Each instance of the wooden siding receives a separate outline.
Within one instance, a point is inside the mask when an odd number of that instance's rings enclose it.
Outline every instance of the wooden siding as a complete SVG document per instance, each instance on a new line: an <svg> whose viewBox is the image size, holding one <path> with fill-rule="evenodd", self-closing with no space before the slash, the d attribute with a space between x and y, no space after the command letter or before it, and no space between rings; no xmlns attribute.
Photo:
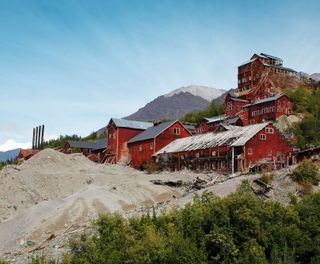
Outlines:
<svg viewBox="0 0 320 264"><path fill-rule="evenodd" d="M179 138L191 136L191 134L182 126L180 122L177 121L154 138L136 142L129 144L130 153L132 166L137 169L142 169L146 163L152 161L152 155L156 152L164 147L170 143L174 140ZM180 134L178 135L174 134L174 129L176 128L180 129Z"/></svg>

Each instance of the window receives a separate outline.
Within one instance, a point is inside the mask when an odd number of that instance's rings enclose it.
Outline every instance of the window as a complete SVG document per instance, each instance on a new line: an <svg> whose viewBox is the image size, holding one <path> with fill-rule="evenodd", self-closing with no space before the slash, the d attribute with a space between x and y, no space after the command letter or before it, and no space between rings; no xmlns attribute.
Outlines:
<svg viewBox="0 0 320 264"><path fill-rule="evenodd" d="M248 155L252 155L253 154L253 150L252 149L248 149Z"/></svg>
<svg viewBox="0 0 320 264"><path fill-rule="evenodd" d="M268 156L272 156L272 151L270 151L272 150L268 151Z"/></svg>
<svg viewBox="0 0 320 264"><path fill-rule="evenodd" d="M286 102L284 102L286 101L282 102L282 107L286 107Z"/></svg>
<svg viewBox="0 0 320 264"><path fill-rule="evenodd" d="M173 130L173 134L178 135L180 135L180 128L174 128Z"/></svg>
<svg viewBox="0 0 320 264"><path fill-rule="evenodd" d="M198 154L197 152L195 155L196 158L199 158L200 156L199 152Z"/></svg>
<svg viewBox="0 0 320 264"><path fill-rule="evenodd" d="M260 134L260 140L266 140L267 136L266 138L266 134Z"/></svg>
<svg viewBox="0 0 320 264"><path fill-rule="evenodd" d="M151 143L150 146L150 150L153 150L153 143Z"/></svg>
<svg viewBox="0 0 320 264"><path fill-rule="evenodd" d="M265 129L266 133L271 134L275 133L274 132L274 129L269 127L268 127Z"/></svg>
<svg viewBox="0 0 320 264"><path fill-rule="evenodd" d="M139 150L141 153L142 149L142 145L139 145Z"/></svg>
<svg viewBox="0 0 320 264"><path fill-rule="evenodd" d="M212 156L216 156L216 151L212 151Z"/></svg>
<svg viewBox="0 0 320 264"><path fill-rule="evenodd" d="M181 160L184 160L184 155L182 155L180 156Z"/></svg>

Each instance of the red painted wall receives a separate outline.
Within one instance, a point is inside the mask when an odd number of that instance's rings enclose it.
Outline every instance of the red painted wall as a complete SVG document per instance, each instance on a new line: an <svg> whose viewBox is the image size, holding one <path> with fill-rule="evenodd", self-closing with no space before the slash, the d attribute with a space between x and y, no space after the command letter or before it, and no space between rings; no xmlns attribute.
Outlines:
<svg viewBox="0 0 320 264"><path fill-rule="evenodd" d="M133 143L129 144L129 150L130 148L132 166L137 169L141 169L142 165L152 160L152 155L170 143L174 140L179 138L191 136L191 134L182 126L180 122L177 121L172 125L161 133L156 138ZM175 127L180 129L180 134L176 136L173 132Z"/></svg>
<svg viewBox="0 0 320 264"><path fill-rule="evenodd" d="M240 112L242 108L241 107L247 104L248 104L248 102L244 102L233 100L228 96L227 96L225 101L224 104L225 110L225 114L227 117L231 117L235 116Z"/></svg>
<svg viewBox="0 0 320 264"><path fill-rule="evenodd" d="M144 131L144 130L135 129L129 128L119 128L114 125L115 124L110 124L108 127L108 149L109 153L113 153L116 157L116 162L127 162L129 159L129 150L127 145L127 141Z"/></svg>
<svg viewBox="0 0 320 264"><path fill-rule="evenodd" d="M293 103L285 96L281 96L278 100L261 104L247 107L245 111L247 111L248 116L248 120L247 124L254 124L261 123L265 121L268 121L275 120L284 115L288 115L292 113L293 111Z"/></svg>
<svg viewBox="0 0 320 264"><path fill-rule="evenodd" d="M244 149L245 151L245 167L248 168L250 161L254 164L262 159L266 159L273 160L274 158L277 160L286 160L289 155L293 153L293 147L281 133L270 124L264 129L260 131L260 132L247 142ZM266 128L269 128L273 129L273 133L268 133ZM266 139L264 140L260 138L261 133L262 134L266 135ZM252 152L252 154L249 154L249 148Z"/></svg>

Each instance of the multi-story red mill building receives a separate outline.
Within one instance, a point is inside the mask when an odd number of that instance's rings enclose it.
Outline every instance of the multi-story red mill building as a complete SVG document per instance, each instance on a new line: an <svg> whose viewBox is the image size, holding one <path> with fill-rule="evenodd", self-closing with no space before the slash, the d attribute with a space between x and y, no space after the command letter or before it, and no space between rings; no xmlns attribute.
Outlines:
<svg viewBox="0 0 320 264"><path fill-rule="evenodd" d="M286 83L286 81L296 77L298 72L283 66L283 62L280 58L263 53L258 54L254 54L249 61L243 64L238 67L238 85L237 90L234 96L228 94L225 99L225 117L240 116L244 125L258 123L269 120L274 120L283 115L288 115L292 113L293 109L293 104L286 96L281 94L281 89L286 87L278 87L281 82Z"/></svg>

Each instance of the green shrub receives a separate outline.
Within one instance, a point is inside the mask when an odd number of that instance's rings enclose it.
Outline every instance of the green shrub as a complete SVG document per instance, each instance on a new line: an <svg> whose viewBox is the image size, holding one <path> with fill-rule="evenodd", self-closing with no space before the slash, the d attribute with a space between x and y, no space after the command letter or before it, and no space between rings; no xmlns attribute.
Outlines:
<svg viewBox="0 0 320 264"><path fill-rule="evenodd" d="M316 185L319 183L320 179L319 169L317 165L310 160L308 159L304 159L294 170L291 175L292 180L299 183L305 183L303 184L310 183Z"/></svg>
<svg viewBox="0 0 320 264"><path fill-rule="evenodd" d="M271 184L273 180L274 176L274 174L272 173L267 174L269 173L263 173L260 179L260 180L266 184Z"/></svg>

